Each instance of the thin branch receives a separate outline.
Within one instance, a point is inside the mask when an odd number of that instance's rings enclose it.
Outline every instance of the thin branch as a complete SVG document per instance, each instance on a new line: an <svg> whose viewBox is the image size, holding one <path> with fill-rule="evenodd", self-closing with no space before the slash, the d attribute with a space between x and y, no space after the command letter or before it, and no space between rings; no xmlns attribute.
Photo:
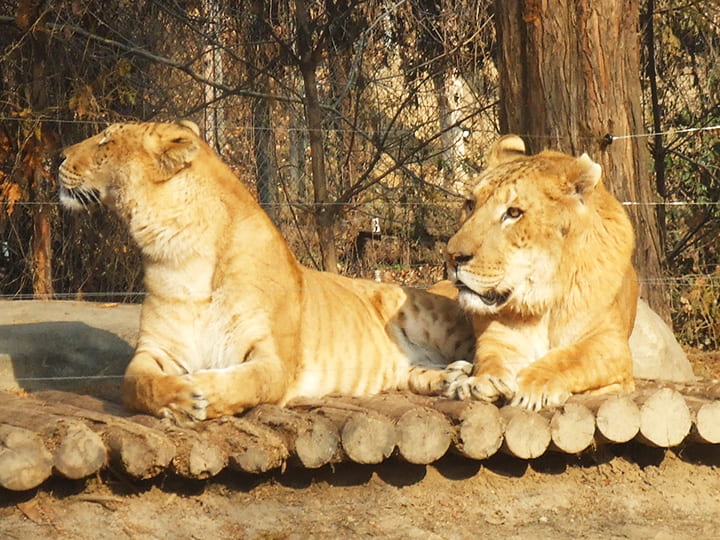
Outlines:
<svg viewBox="0 0 720 540"><path fill-rule="evenodd" d="M73 25L57 23L46 23L47 27L54 31L70 31L86 38L108 46L117 48L129 54L163 65L173 68L186 74L196 81L214 88L223 92L223 98L232 95L239 96L274 100L289 103L300 104L303 102L298 98L293 98L286 96L265 93L238 87L234 87L211 80L199 74L187 65L166 57L155 54L141 47L124 44L119 41L97 35ZM0 17L0 22L6 22L7 17Z"/></svg>

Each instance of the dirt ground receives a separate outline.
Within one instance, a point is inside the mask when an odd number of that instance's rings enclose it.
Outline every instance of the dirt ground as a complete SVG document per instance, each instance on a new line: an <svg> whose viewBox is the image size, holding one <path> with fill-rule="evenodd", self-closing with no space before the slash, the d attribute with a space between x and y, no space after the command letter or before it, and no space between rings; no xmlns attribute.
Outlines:
<svg viewBox="0 0 720 540"><path fill-rule="evenodd" d="M500 455L482 463L449 456L432 466L414 466L391 460L377 467L344 465L313 471L290 470L257 477L228 472L208 482L190 483L169 476L139 484L111 474L77 483L55 480L30 493L0 492L0 538L145 539L267 538L474 538L487 535L502 538L620 538L645 539L716 538L720 529L720 450L716 447L691 447L675 451L665 451L625 444L577 459L551 455L530 463Z"/></svg>

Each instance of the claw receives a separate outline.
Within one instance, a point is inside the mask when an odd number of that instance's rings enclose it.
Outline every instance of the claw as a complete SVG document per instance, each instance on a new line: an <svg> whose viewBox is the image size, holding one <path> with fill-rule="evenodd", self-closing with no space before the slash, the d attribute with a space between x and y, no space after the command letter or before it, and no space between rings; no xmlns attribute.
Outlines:
<svg viewBox="0 0 720 540"><path fill-rule="evenodd" d="M472 374L473 364L464 360L458 360L446 366L446 370L453 371L458 371L463 373L468 376Z"/></svg>

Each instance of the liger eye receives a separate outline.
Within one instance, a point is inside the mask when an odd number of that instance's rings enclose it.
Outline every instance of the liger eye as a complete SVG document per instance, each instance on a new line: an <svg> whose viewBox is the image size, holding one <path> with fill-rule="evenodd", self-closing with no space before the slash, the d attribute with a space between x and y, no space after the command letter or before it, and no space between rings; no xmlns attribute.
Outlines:
<svg viewBox="0 0 720 540"><path fill-rule="evenodd" d="M473 199L466 199L463 206L463 212L466 216L470 214L474 211L475 207L475 200Z"/></svg>
<svg viewBox="0 0 720 540"><path fill-rule="evenodd" d="M460 212L459 219L460 223L463 223L469 219L473 212L475 208L475 203L474 199L466 199L464 202Z"/></svg>
<svg viewBox="0 0 720 540"><path fill-rule="evenodd" d="M505 212L502 218L503 221L510 219L515 220L521 217L524 213L522 209L515 207L509 207Z"/></svg>

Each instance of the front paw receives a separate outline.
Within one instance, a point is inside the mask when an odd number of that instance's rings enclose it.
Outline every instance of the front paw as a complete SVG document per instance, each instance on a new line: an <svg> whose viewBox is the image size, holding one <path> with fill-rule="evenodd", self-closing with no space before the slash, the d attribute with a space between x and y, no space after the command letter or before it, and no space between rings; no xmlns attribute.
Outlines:
<svg viewBox="0 0 720 540"><path fill-rule="evenodd" d="M184 425L193 423L207 419L207 412L209 401L205 393L197 384L192 375L185 375L178 377L178 387L174 395L166 405L159 410L159 416L170 419L178 425Z"/></svg>
<svg viewBox="0 0 720 540"><path fill-rule="evenodd" d="M534 411L538 411L546 407L556 407L565 403L571 394L561 376L547 369L530 366L520 371L517 378L517 391L510 405L519 406Z"/></svg>
<svg viewBox="0 0 720 540"><path fill-rule="evenodd" d="M495 369L482 369L475 373L475 375L464 378L449 387L446 396L462 400L474 399L484 401L493 402L503 398L508 399L512 398L516 390L516 386L515 379L511 371L503 368L497 368Z"/></svg>

